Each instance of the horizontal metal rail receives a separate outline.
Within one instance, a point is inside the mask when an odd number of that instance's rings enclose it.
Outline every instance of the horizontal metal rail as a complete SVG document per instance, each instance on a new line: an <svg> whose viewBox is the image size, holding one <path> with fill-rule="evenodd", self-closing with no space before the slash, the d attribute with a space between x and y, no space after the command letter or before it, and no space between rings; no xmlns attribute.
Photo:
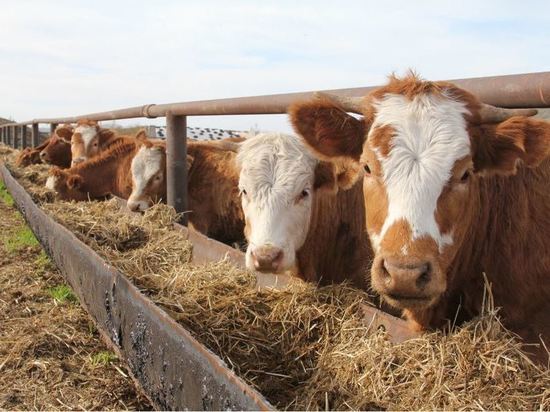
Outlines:
<svg viewBox="0 0 550 412"><path fill-rule="evenodd" d="M35 123L72 123L82 119L102 121L145 117L148 118L165 117L169 111L173 115L199 116L206 115L244 115L267 114L281 114L285 113L289 105L298 100L312 98L313 92L294 93L197 101L162 104L147 104L139 106L114 110L67 117L53 118L40 118L22 122L6 123L0 127L4 127L12 125L29 125ZM451 80L455 84L473 93L484 102L495 106L521 108L550 107L550 72L533 73ZM362 96L376 88L377 86L327 90L325 91L345 96Z"/></svg>

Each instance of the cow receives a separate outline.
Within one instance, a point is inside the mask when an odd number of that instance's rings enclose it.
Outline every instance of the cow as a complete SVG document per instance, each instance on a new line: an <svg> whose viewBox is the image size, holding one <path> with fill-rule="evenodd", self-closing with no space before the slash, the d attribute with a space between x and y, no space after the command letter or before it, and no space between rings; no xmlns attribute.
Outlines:
<svg viewBox="0 0 550 412"><path fill-rule="evenodd" d="M16 159L16 166L25 167L34 164L44 163L65 168L69 167L71 163L71 138L73 131L71 124L64 124L56 128L52 135L43 142L40 146L32 148L28 147L23 150Z"/></svg>
<svg viewBox="0 0 550 412"><path fill-rule="evenodd" d="M362 187L349 180L349 176L360 172L347 165L317 160L297 136L277 133L262 133L248 139L240 147L237 159L240 170L239 187L245 219L245 235L248 242L246 253L246 266L252 270L273 273L285 273L319 284L328 284L347 280L361 288L368 289L368 279L363 275L372 255L364 226L364 215L357 212L363 209L363 198ZM339 185L350 189L346 191L337 191Z"/></svg>
<svg viewBox="0 0 550 412"><path fill-rule="evenodd" d="M48 143L40 152L39 156L42 163L48 164L64 168L70 167L71 163L71 139L73 132L73 127L69 124L57 126L54 132L47 141Z"/></svg>
<svg viewBox="0 0 550 412"><path fill-rule="evenodd" d="M130 136L119 136L113 131L109 129L104 129L100 127L96 121L85 120L79 120L72 136L71 143L72 166L92 158L108 148L111 144L116 143L120 139L128 138Z"/></svg>
<svg viewBox="0 0 550 412"><path fill-rule="evenodd" d="M135 138L122 138L111 144L108 148L89 160L81 162L66 170L55 168L50 169L46 187L57 192L57 197L62 200L71 200L82 201L90 199L104 199L110 195L114 195L125 199L129 197L132 191L131 163L133 158L139 149L140 143L147 140L145 132L140 130Z"/></svg>
<svg viewBox="0 0 550 412"><path fill-rule="evenodd" d="M243 139L234 139L230 141L206 142L188 142L187 150L188 186L188 216L190 225L203 234L230 245L243 239L244 218L242 213L238 191L238 178L239 174L235 163L236 151L235 144ZM166 147L164 143L144 142L134 158L131 167L133 183L133 190L127 202L130 211L144 211L160 200L166 201Z"/></svg>
<svg viewBox="0 0 550 412"><path fill-rule="evenodd" d="M28 166L32 164L38 164L42 163L40 156L41 151L46 148L49 143L50 139L48 137L43 143L38 146L34 148L27 147L20 152L16 159L16 166L20 167L24 167Z"/></svg>
<svg viewBox="0 0 550 412"><path fill-rule="evenodd" d="M375 253L371 273L373 288L391 305L401 310L412 328L419 330L443 327L451 322L470 319L481 312L486 278L505 325L529 342L550 339L550 177L550 123L529 118L537 111L526 109L501 109L482 103L470 93L450 83L425 81L412 74L403 78L391 77L388 84L361 98L341 98L321 94L314 100L296 103L288 110L295 129L320 158L347 161L362 169L366 226ZM548 355L539 345L538 359L546 359ZM350 115L347 111L359 114L361 119Z"/></svg>

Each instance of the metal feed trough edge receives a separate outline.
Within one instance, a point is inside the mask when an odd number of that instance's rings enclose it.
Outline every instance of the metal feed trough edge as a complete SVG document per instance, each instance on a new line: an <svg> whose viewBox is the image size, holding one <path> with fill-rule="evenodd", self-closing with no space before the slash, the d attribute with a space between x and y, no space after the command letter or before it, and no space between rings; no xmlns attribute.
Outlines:
<svg viewBox="0 0 550 412"><path fill-rule="evenodd" d="M273 408L264 397L229 370L222 360L203 346L187 331L147 298L122 274L111 266L67 229L56 222L37 206L26 191L12 176L4 164L0 162L0 174L5 184L31 228L79 298L82 305L93 319L100 332L106 337L117 354L126 361L135 380L156 408L174 410L188 409L197 410L268 410Z"/></svg>

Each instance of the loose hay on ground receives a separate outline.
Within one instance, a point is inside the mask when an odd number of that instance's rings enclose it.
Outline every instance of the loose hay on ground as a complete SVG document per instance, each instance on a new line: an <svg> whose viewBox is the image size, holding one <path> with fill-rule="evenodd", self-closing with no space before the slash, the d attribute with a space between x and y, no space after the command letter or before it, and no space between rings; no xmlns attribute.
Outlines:
<svg viewBox="0 0 550 412"><path fill-rule="evenodd" d="M502 327L495 312L489 309L485 315L448 334L437 332L391 346L383 332L373 332L363 324L358 307L368 299L367 294L345 285L316 288L310 284L297 283L282 291L256 291L254 276L225 262L197 265L190 264L191 247L182 234L170 227L175 215L166 207L159 204L141 217L120 212L115 201L107 202L55 203L42 206L148 293L152 299L192 332L197 338L221 357L246 381L257 388L279 408L310 409L550 409L550 372L532 364L523 353L519 341Z"/></svg>

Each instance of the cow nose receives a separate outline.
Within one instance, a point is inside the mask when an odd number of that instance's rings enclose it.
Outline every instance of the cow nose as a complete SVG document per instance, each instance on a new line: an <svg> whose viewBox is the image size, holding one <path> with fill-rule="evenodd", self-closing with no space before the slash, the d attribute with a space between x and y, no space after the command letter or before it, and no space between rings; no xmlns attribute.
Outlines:
<svg viewBox="0 0 550 412"><path fill-rule="evenodd" d="M83 157L79 157L72 160L72 165L75 165L81 163L85 160Z"/></svg>
<svg viewBox="0 0 550 412"><path fill-rule="evenodd" d="M396 294L415 294L423 291L432 279L432 266L429 262L423 261L403 261L391 258L387 258L382 261L382 267L381 276L386 288L390 291L395 291Z"/></svg>
<svg viewBox="0 0 550 412"><path fill-rule="evenodd" d="M46 157L46 153L43 151L41 151L39 155L41 158L45 158Z"/></svg>
<svg viewBox="0 0 550 412"><path fill-rule="evenodd" d="M284 254L283 250L279 248L271 246L261 246L251 251L251 255L254 265L255 269L261 272L276 272L279 270Z"/></svg>

